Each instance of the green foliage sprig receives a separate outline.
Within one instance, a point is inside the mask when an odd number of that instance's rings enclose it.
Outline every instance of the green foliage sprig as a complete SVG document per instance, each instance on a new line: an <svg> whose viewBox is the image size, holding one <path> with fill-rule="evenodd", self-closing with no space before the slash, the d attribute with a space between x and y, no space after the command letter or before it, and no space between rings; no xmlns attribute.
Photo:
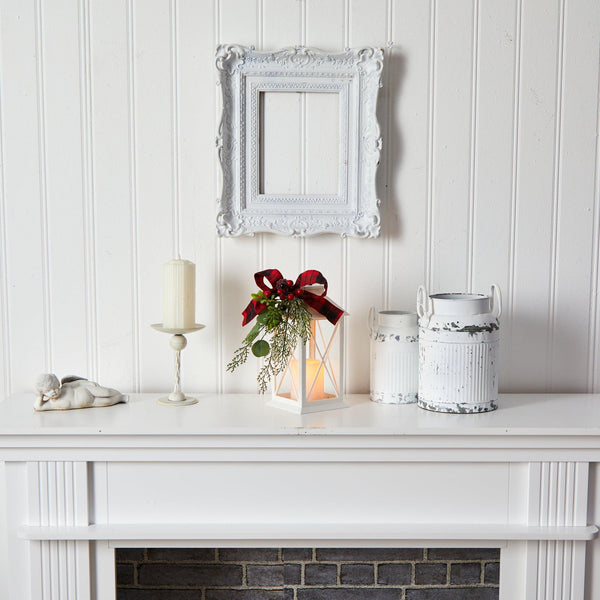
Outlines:
<svg viewBox="0 0 600 600"><path fill-rule="evenodd" d="M299 341L306 344L311 332L311 315L304 301L296 296L290 299L281 299L274 295L260 291L251 295L254 300L266 306L257 317L256 322L244 339L241 345L234 353L226 368L227 372L232 372L247 361L250 351L257 357L264 357L265 361L257 376L258 388L260 393L264 393L272 377L278 374L284 370Z"/></svg>

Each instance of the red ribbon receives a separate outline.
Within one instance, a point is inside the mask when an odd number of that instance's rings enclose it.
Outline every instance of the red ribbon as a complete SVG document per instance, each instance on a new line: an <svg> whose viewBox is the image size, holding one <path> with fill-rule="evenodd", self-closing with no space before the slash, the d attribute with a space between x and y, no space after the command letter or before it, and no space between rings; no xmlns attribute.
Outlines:
<svg viewBox="0 0 600 600"><path fill-rule="evenodd" d="M278 269L268 269L254 274L255 282L260 289L271 295L275 293L283 299L297 297L301 299L309 306L322 315L335 326L344 311L328 300L326 296L328 287L327 280L318 270L307 270L300 274L295 282L285 280ZM243 326L251 321L266 308L265 303L252 299L243 312ZM323 285L324 289L322 294L318 295L303 288L315 284Z"/></svg>

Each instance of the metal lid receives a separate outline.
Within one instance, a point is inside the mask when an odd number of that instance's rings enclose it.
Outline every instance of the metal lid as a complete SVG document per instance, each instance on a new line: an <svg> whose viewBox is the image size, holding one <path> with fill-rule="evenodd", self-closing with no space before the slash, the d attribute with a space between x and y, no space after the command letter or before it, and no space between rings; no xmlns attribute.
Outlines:
<svg viewBox="0 0 600 600"><path fill-rule="evenodd" d="M432 299L433 313L441 315L466 315L485 314L490 312L490 296L481 294L455 293L442 293L429 296Z"/></svg>

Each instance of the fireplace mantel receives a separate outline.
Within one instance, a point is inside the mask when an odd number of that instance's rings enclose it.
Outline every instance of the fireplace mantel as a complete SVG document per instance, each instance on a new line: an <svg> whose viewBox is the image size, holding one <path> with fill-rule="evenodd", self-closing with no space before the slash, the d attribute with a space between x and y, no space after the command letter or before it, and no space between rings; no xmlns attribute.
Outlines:
<svg viewBox="0 0 600 600"><path fill-rule="evenodd" d="M198 405L177 408L156 405L157 394L131 395L129 404L99 409L34 413L31 395L15 395L0 404L0 458L4 463L0 504L3 514L0 585L11 600L114 600L114 548L142 546L493 546L501 548L500 599L590 599L600 597L596 535L600 501L596 468L600 460L600 395L502 395L496 412L477 415L451 415L426 412L415 407L372 404L366 396L349 396L347 409L298 416L268 407L260 396L200 394Z"/></svg>

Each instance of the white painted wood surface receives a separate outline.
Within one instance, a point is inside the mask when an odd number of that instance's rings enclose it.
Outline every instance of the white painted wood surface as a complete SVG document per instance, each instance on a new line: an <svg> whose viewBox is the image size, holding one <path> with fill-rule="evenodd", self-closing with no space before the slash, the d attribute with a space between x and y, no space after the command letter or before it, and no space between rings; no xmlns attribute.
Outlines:
<svg viewBox="0 0 600 600"><path fill-rule="evenodd" d="M88 505L88 481L87 464L83 462L44 462L27 463L28 487L31 493L28 498L28 522L43 527L47 526L54 527L81 527L89 524ZM31 598L40 598L49 597L58 599L77 598L85 598L90 589L90 546L85 540L42 540L30 544L31 568Z"/></svg>
<svg viewBox="0 0 600 600"><path fill-rule="evenodd" d="M329 279L331 295L350 311L347 360L350 392L368 390L368 333L363 323L369 306L412 310L416 285L426 282L432 291L483 291L498 280L508 302L502 324L501 391L600 391L599 231L600 207L597 142L600 5L596 0L256 0L33 1L1 0L0 297L0 395L31 389L32 374L42 370L88 375L127 391L156 391L168 388L170 356L159 335L148 327L160 316L160 265L179 251L198 265L197 316L208 328L191 342L184 367L186 389L253 392L258 364L252 361L232 376L223 369L242 336L240 313L253 289L252 272L275 265L293 279L302 268L320 268ZM217 240L214 221L220 178L214 146L218 115L214 48L224 42L251 44L262 50L303 43L332 51L364 44L388 48L379 113L384 145L379 177L384 233L378 240L340 240L332 236L299 241L262 234L253 239ZM307 102L297 128L303 156L300 179L325 177L308 151L321 115Z"/></svg>
<svg viewBox="0 0 600 600"><path fill-rule="evenodd" d="M456 525L420 523L366 523L354 524L350 528L348 523L303 523L283 528L279 522L246 523L228 523L170 524L139 523L134 525L123 525L53 526L22 525L17 532L24 539L38 541L61 540L101 540L120 541L161 540L166 541L181 540L185 542L201 540L217 540L227 546L242 537L247 540L268 541L297 539L308 536L312 539L345 541L348 547L358 539L367 545L389 545L389 541L406 540L416 541L416 548L427 542L446 540L464 540L471 543L481 541L531 540L536 541L589 541L598 534L597 526L565 526L543 527L519 525L460 524Z"/></svg>
<svg viewBox="0 0 600 600"><path fill-rule="evenodd" d="M434 461L473 462L474 450L479 463L521 462L558 460L600 462L600 397L596 395L500 395L498 410L476 416L431 413L411 405L400 407L369 402L367 394L346 397L349 408L299 416L269 407L260 396L197 394L198 404L178 410L156 404L159 394L131 395L129 403L106 408L69 411L33 412L29 395L15 395L0 406L0 455L7 460L84 460L88 461L127 460L161 461L166 457L172 461L208 460L219 463L234 461L250 462L263 459L263 447L278 448L278 454L268 459L273 462L321 462L323 452L328 450L328 461L345 461L349 455L369 463L404 461L423 463Z"/></svg>
<svg viewBox="0 0 600 600"><path fill-rule="evenodd" d="M154 394L133 395L130 404L97 410L33 413L26 395L17 395L0 404L0 459L5 460L0 519L0 546L6 548L7 568L0 569L0 588L9 600L114 600L114 547L331 546L403 547L434 546L499 547L501 551L500 600L591 600L598 597L598 582L591 568L597 559L594 547L598 529L594 521L595 469L600 459L600 397L596 395L502 395L497 411L477 416L433 414L409 405L401 407L372 403L366 395L348 397L348 409L300 416L268 408L260 396L204 394L197 405L178 410L157 405Z"/></svg>

